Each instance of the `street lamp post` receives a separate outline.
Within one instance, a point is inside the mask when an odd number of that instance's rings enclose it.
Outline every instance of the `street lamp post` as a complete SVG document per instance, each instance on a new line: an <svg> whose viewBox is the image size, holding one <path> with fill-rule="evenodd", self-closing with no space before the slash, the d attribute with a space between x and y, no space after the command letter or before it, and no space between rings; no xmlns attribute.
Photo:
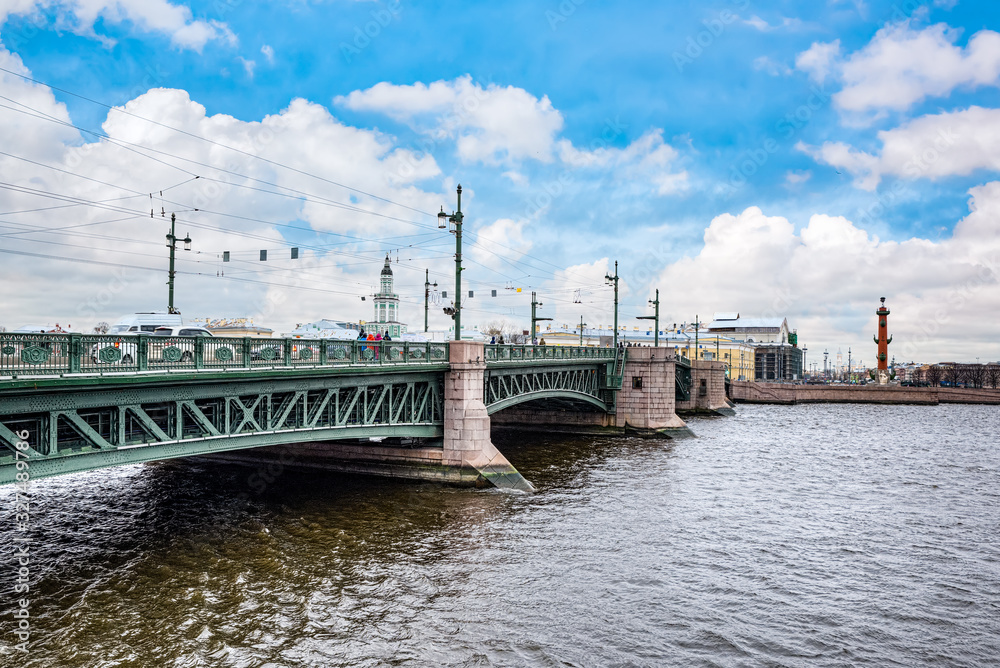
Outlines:
<svg viewBox="0 0 1000 668"><path fill-rule="evenodd" d="M428 332L428 317L429 299L430 289L432 285L429 281L429 270L425 269L425 312L424 333ZM433 285L436 291L437 285L436 280Z"/></svg>
<svg viewBox="0 0 1000 668"><path fill-rule="evenodd" d="M461 202L462 188L460 183L457 187L457 210L452 214L446 214L442 208L438 216L438 228L443 229L448 226L450 232L455 234L456 242L456 248L455 259L456 263L455 280L455 298L452 313L455 325L455 341L461 341L461 247L463 215L461 209Z"/></svg>
<svg viewBox="0 0 1000 668"><path fill-rule="evenodd" d="M694 359L697 360L699 353L699 334L700 324L698 315L696 313L695 330L695 355Z"/></svg>
<svg viewBox="0 0 1000 668"><path fill-rule="evenodd" d="M614 285L614 334L613 339L614 347L618 348L618 284L619 280L618 271L618 263L616 260L615 265L615 272L614 277L607 273L605 279L608 285Z"/></svg>
<svg viewBox="0 0 1000 668"><path fill-rule="evenodd" d="M658 334L659 312L659 306L660 304L658 295L660 290L656 289L656 295L655 300L648 300L649 304L654 306L654 316L640 316L636 319L650 319L654 320L654 347L658 347Z"/></svg>
<svg viewBox="0 0 1000 668"><path fill-rule="evenodd" d="M580 323L579 327L580 331L580 347L583 347L584 343L583 344L584 334L584 327L586 326L583 316L581 315Z"/></svg>
<svg viewBox="0 0 1000 668"><path fill-rule="evenodd" d="M168 243L166 244L169 249L168 290L168 313L173 314L178 314L179 312L174 306L175 255L177 238L175 234L175 227L176 217L174 213L171 214L171 225L170 232L166 236ZM185 251L190 251L192 240L187 233L183 241Z"/></svg>
<svg viewBox="0 0 1000 668"><path fill-rule="evenodd" d="M536 322L541 321L549 321L553 318L537 317L536 314L536 308L544 305L536 300L536 291L531 293L532 298L531 305L531 343L535 345L537 337L535 336L536 328Z"/></svg>

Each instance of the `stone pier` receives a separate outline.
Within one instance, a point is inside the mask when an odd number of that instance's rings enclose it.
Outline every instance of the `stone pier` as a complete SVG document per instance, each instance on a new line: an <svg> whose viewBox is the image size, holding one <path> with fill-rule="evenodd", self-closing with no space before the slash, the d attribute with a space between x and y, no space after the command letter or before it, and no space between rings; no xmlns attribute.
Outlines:
<svg viewBox="0 0 1000 668"><path fill-rule="evenodd" d="M675 411L675 360L673 352L666 348L637 348L629 348L623 371L622 389L618 392L615 411L611 414L583 407L579 409L567 408L559 409L541 408L528 404L506 409L492 416L493 424L507 428L541 430L575 434L634 434L646 437L678 438L693 435Z"/></svg>
<svg viewBox="0 0 1000 668"><path fill-rule="evenodd" d="M533 487L491 442L491 419L483 401L485 364L483 343L462 341L449 343L449 369L444 376L444 420L442 441L399 447L379 443L326 441L273 446L213 455L211 459L234 461L256 466L262 470L261 476L285 469L319 469L465 485L491 484L499 488L533 491Z"/></svg>
<svg viewBox="0 0 1000 668"><path fill-rule="evenodd" d="M484 344L477 342L460 341L449 344L449 359L451 370L446 374L444 391L445 403L445 418L442 463L445 467L458 470L463 478L481 476L498 487L531 491L531 486L493 445L491 439L491 420L483 399L486 366Z"/></svg>
<svg viewBox="0 0 1000 668"><path fill-rule="evenodd" d="M723 362L700 360L693 360L691 364L691 373L692 381L689 400L677 402L677 411L683 413L713 413L730 416L736 414L726 397L725 382L725 366Z"/></svg>

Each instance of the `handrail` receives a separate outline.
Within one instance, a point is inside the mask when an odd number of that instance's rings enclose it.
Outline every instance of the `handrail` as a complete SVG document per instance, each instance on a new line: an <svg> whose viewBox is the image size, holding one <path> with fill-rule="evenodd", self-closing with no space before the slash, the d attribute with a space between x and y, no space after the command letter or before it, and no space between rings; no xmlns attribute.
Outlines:
<svg viewBox="0 0 1000 668"><path fill-rule="evenodd" d="M0 377L42 376L131 372L154 372L278 368L299 368L361 366L404 366L448 363L448 342L371 341L359 340L344 341L325 339L173 336L164 337L145 334L41 334L0 332ZM513 363L584 360L602 362L614 361L618 376L625 351L611 348L520 344L512 345L485 344L486 363Z"/></svg>
<svg viewBox="0 0 1000 668"><path fill-rule="evenodd" d="M0 377L16 377L42 375L97 374L120 372L153 372L272 368L340 367L345 366L397 366L446 364L449 358L447 342L372 341L356 340L342 341L323 339L173 336L164 337L141 334L112 335L0 333Z"/></svg>
<svg viewBox="0 0 1000 668"><path fill-rule="evenodd" d="M538 360L593 360L608 361L615 358L615 352L614 348L540 345L524 344L485 344L485 358L487 363L519 363Z"/></svg>

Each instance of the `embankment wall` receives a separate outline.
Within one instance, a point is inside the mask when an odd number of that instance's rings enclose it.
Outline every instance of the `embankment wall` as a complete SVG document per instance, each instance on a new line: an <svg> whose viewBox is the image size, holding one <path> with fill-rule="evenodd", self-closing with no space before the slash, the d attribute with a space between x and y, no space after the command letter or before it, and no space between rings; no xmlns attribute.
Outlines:
<svg viewBox="0 0 1000 668"><path fill-rule="evenodd" d="M732 381L729 395L735 402L785 404L810 403L859 403L936 405L942 403L983 404L1000 405L1000 390L987 389L914 387L866 385L861 386L841 385L797 385L773 383L755 383L743 381Z"/></svg>

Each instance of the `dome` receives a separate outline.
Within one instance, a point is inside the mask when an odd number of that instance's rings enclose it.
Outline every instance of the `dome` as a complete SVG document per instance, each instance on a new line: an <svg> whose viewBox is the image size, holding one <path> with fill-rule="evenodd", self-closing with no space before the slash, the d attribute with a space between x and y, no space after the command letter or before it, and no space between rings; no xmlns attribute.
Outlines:
<svg viewBox="0 0 1000 668"><path fill-rule="evenodd" d="M390 267L390 260L388 254L386 257L384 266L381 272L381 276L388 276L392 277L393 273Z"/></svg>

